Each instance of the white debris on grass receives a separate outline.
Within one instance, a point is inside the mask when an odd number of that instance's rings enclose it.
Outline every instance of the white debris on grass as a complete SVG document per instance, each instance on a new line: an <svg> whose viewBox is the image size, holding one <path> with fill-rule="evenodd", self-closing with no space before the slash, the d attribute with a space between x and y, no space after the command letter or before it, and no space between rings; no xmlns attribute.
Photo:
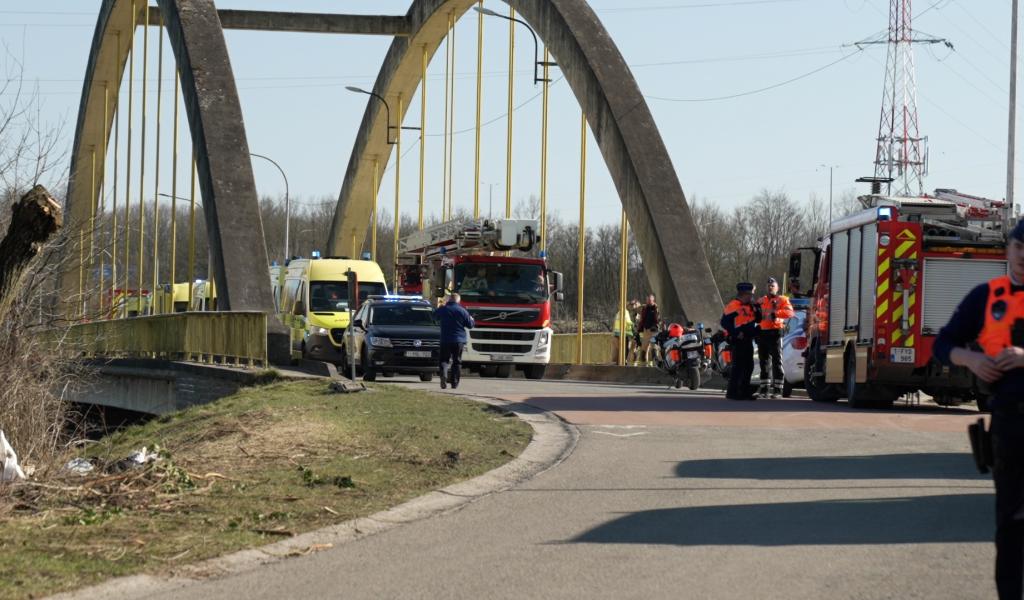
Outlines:
<svg viewBox="0 0 1024 600"><path fill-rule="evenodd" d="M93 464L88 460L84 458L73 458L65 466L65 470L66 470L79 475L86 475L94 470Z"/></svg>
<svg viewBox="0 0 1024 600"><path fill-rule="evenodd" d="M19 465L17 456L13 448L8 441L3 431L0 429L0 468L0 482L6 482L17 481L26 479L26 475Z"/></svg>

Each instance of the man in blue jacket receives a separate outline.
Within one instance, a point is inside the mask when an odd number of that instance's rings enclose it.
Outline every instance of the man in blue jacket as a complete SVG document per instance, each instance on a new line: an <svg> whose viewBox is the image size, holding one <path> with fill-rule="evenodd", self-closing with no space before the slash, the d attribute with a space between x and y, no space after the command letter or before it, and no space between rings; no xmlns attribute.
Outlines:
<svg viewBox="0 0 1024 600"><path fill-rule="evenodd" d="M441 327L440 348L440 385L442 389L446 388L448 383L452 384L453 389L458 387L461 371L461 358L464 347L468 340L467 330L474 327L475 323L471 315L459 304L461 296L457 293L451 293L448 298L446 304L434 311Z"/></svg>

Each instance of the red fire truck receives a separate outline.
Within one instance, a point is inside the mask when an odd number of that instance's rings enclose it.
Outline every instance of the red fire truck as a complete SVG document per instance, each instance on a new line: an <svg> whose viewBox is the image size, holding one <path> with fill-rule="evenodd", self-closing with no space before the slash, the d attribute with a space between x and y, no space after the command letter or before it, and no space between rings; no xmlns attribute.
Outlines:
<svg viewBox="0 0 1024 600"><path fill-rule="evenodd" d="M931 358L936 333L946 324L960 301L976 286L1006 273L1005 236L1009 222L1006 203L960 194L954 190L937 190L935 195L916 198L885 197L877 193L859 198L865 209L835 221L816 249L806 248L791 254L789 278L811 283L808 293L812 300L808 321L808 346L804 380L811 400L828 403L845 396L853 407L888 407L903 394L922 391L944 406L974 400L983 408L986 399L974 377L965 369L944 367Z"/></svg>
<svg viewBox="0 0 1024 600"><path fill-rule="evenodd" d="M463 356L464 365L484 376L510 377L513 368L523 371L528 379L542 379L550 359L553 332L551 328L551 300L562 300L562 274L548 269L544 258L510 255L514 251L529 253L538 241L539 226L537 220L454 220L410 234L404 238L397 266L401 293L418 293L437 303L448 293L456 291L476 322Z"/></svg>

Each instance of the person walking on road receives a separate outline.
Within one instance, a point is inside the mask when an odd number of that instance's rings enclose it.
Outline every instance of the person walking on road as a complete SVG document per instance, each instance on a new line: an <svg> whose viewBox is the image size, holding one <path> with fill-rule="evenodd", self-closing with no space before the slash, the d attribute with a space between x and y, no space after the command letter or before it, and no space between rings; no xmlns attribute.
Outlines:
<svg viewBox="0 0 1024 600"><path fill-rule="evenodd" d="M639 320L639 328L643 340L642 357L645 366L654 366L650 355L653 347L655 358L657 358L658 350L655 340L657 336L659 325L661 320L658 307L655 301L655 296L651 293L647 298L647 303L641 308Z"/></svg>
<svg viewBox="0 0 1024 600"><path fill-rule="evenodd" d="M781 396L784 379L782 360L782 335L786 321L794 315L793 307L788 297L779 294L779 284L775 278L769 277L767 283L767 294L759 299L758 304L761 314L757 338L760 379L759 397L764 398L768 397L775 398Z"/></svg>
<svg viewBox="0 0 1024 600"><path fill-rule="evenodd" d="M459 304L461 298L458 293L453 293L448 296L446 304L434 312L440 324L440 388L444 390L449 382L454 389L458 387L461 375L462 353L468 340L467 330L475 327L475 322L467 310Z"/></svg>
<svg viewBox="0 0 1024 600"><path fill-rule="evenodd" d="M999 598L1020 600L1024 594L1024 221L1020 221L1011 232L1007 247L1007 257L1010 274L996 278L973 289L961 302L945 327L941 329L933 347L933 356L944 365L966 367L979 379L991 387L989 406L991 412L992 468L996 497L996 552L995 579ZM976 342L981 351L969 349Z"/></svg>
<svg viewBox="0 0 1024 600"><path fill-rule="evenodd" d="M760 317L758 308L753 301L754 284L746 282L736 284L737 296L725 306L720 324L727 333L732 357L732 364L726 398L733 400L755 400L750 391L749 384L753 371L753 343L757 330L757 323Z"/></svg>

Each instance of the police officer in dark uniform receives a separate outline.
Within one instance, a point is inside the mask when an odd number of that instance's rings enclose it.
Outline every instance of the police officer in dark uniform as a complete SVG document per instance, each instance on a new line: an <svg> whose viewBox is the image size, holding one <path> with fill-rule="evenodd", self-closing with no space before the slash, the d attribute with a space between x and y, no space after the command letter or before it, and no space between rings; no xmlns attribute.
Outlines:
<svg viewBox="0 0 1024 600"><path fill-rule="evenodd" d="M990 400L994 482L996 491L996 562L995 575L999 598L1020 600L1024 591L1024 221L1020 221L1011 233L1007 248L1010 275L996 278L973 289L960 304L948 323L940 332L933 349L934 358L945 364L964 366L992 387Z"/></svg>
<svg viewBox="0 0 1024 600"><path fill-rule="evenodd" d="M753 342L757 332L757 324L760 319L759 309L753 301L754 285L748 282L737 283L737 296L725 306L720 324L727 333L732 359L732 364L726 398L733 400L755 400L750 388L750 380L754 367Z"/></svg>

